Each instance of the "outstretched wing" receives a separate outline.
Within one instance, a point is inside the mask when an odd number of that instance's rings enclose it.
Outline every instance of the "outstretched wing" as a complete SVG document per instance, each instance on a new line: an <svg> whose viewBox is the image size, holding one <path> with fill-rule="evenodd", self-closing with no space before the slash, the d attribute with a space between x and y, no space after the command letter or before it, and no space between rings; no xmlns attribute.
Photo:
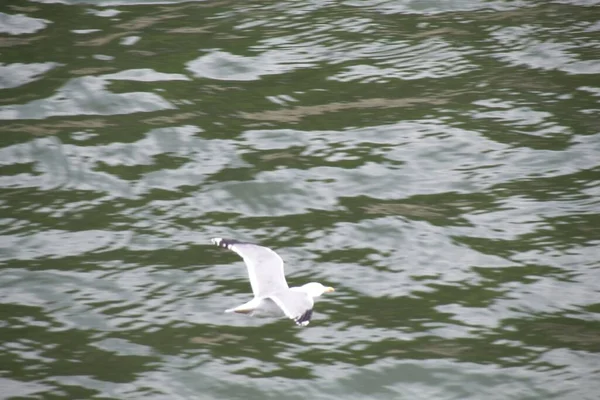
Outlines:
<svg viewBox="0 0 600 400"><path fill-rule="evenodd" d="M247 267L252 290L256 297L266 297L273 293L289 288L284 274L283 261L279 255L269 248L250 243L245 243L230 239L214 238L210 240L218 246L226 248L233 251L242 257Z"/></svg>
<svg viewBox="0 0 600 400"><path fill-rule="evenodd" d="M308 325L312 316L312 309L314 302L312 298L307 293L291 290L285 290L269 295L270 299L274 301L287 317L294 320L299 325L304 326Z"/></svg>

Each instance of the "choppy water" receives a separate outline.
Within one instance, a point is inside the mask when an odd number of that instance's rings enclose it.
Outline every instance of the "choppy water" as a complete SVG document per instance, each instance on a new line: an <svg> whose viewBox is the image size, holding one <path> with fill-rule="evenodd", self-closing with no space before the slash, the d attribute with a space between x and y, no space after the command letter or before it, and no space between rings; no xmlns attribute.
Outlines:
<svg viewBox="0 0 600 400"><path fill-rule="evenodd" d="M1 399L594 399L600 392L600 84L598 1L445 1L283 1L155 3L12 1L0 5L1 232L0 241L0 395ZM250 298L244 266L235 255L209 245L212 236L251 240L273 247L286 259L290 284L317 280L338 289L318 302L312 324L304 330L287 320L255 320L222 312Z"/></svg>

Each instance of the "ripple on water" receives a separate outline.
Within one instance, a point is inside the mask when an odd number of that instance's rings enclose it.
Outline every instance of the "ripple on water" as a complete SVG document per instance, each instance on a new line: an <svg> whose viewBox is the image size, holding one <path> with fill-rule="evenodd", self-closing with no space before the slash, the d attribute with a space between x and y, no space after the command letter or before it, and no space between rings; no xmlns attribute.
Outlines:
<svg viewBox="0 0 600 400"><path fill-rule="evenodd" d="M45 19L31 17L21 14L7 14L0 11L0 33L6 33L12 35L17 35L32 34L44 29L52 22Z"/></svg>
<svg viewBox="0 0 600 400"><path fill-rule="evenodd" d="M0 119L11 120L43 119L56 116L93 115L113 115L155 111L174 108L174 106L160 96L152 93L144 92L138 92L115 94L106 90L107 80L96 77L73 78L64 86L58 90L56 94L46 99L37 100L21 105L0 106Z"/></svg>
<svg viewBox="0 0 600 400"><path fill-rule="evenodd" d="M15 63L4 65L0 63L0 89L6 89L18 87L42 78L44 74L61 65L53 62L45 62L43 63Z"/></svg>
<svg viewBox="0 0 600 400"><path fill-rule="evenodd" d="M42 189L57 188L104 192L112 196L125 197L138 196L154 188L174 190L181 186L195 186L205 180L207 175L218 172L227 164L237 159L234 143L226 140L207 140L197 137L199 129L193 126L180 126L182 127L161 128L149 131L140 139L131 143L117 142L103 145L69 144L64 144L56 137L34 139L29 142L17 144L0 149L0 163L5 165L22 164L34 164L37 174L25 173L0 177L3 187L24 188L38 187ZM179 166L169 169L152 167L156 158L161 155L190 159ZM122 179L120 175L127 175L129 170L137 179ZM119 174L111 173L114 167L119 167Z"/></svg>
<svg viewBox="0 0 600 400"><path fill-rule="evenodd" d="M592 48L597 47L598 41L592 41L588 44L556 41L555 30L549 30L548 35L552 32L550 37L545 41L532 38L544 33L540 29L530 25L523 26L505 27L491 32L491 37L496 40L502 48L511 49L507 51L498 51L493 56L514 66L523 65L533 69L552 70L558 70L573 74L596 74L600 72L600 63L594 60L578 60L577 53L585 51L587 47ZM560 33L562 36L570 34L569 30L563 28Z"/></svg>

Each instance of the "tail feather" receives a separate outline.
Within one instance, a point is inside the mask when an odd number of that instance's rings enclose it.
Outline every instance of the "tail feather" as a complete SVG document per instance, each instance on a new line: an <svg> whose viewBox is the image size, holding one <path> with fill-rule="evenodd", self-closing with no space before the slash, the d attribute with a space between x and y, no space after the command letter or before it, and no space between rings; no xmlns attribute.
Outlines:
<svg viewBox="0 0 600 400"><path fill-rule="evenodd" d="M246 314L250 314L255 310L251 309L244 309L233 308L225 310L225 313L231 313Z"/></svg>
<svg viewBox="0 0 600 400"><path fill-rule="evenodd" d="M252 314L255 311L258 306L260 302L255 299L253 299L239 306L225 310L225 314L226 313Z"/></svg>

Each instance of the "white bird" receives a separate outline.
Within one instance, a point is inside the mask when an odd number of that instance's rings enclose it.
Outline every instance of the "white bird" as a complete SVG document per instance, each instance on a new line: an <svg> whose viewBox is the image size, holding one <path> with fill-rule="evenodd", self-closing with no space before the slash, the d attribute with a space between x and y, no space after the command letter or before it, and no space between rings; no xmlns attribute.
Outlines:
<svg viewBox="0 0 600 400"><path fill-rule="evenodd" d="M226 248L233 251L242 257L247 267L254 298L240 306L224 311L253 315L286 316L302 326L308 325L310 321L315 298L320 296L324 293L333 292L334 288L325 286L316 282L311 282L299 287L289 287L285 278L283 266L283 261L279 255L269 248L250 243L239 242L235 240L219 238L214 238L210 240L218 246Z"/></svg>

